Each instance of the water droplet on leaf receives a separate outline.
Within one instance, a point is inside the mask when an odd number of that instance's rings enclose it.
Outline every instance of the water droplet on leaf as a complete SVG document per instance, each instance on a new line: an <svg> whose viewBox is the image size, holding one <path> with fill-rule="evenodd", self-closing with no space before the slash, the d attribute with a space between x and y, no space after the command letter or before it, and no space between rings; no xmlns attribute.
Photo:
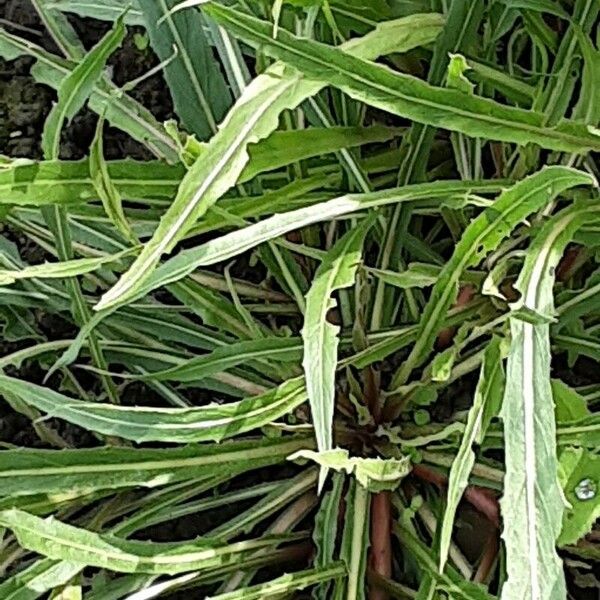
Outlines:
<svg viewBox="0 0 600 600"><path fill-rule="evenodd" d="M580 481L575 488L574 492L578 499L584 501L592 499L596 496L597 491L597 487L595 482L588 478L587 478Z"/></svg>

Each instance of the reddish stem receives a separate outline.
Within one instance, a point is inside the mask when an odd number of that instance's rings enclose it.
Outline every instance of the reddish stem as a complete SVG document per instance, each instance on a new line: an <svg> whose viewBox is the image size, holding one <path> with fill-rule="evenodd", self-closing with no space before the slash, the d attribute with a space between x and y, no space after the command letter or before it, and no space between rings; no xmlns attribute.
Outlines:
<svg viewBox="0 0 600 600"><path fill-rule="evenodd" d="M481 560L473 579L477 583L486 583L494 566L498 553L499 547L498 532L493 532L487 539Z"/></svg>
<svg viewBox="0 0 600 600"><path fill-rule="evenodd" d="M464 498L488 519L496 528L500 528L500 514L498 500L489 489L471 485L466 488L464 494ZM413 465L412 473L421 480L431 483L442 489L447 486L448 478L443 474L422 464Z"/></svg>
<svg viewBox="0 0 600 600"><path fill-rule="evenodd" d="M556 270L556 279L559 281L567 281L572 275L572 270L577 267L578 260L582 250L582 246L573 246L566 250Z"/></svg>
<svg viewBox="0 0 600 600"><path fill-rule="evenodd" d="M391 508L391 497L389 491L384 491L374 495L372 499L371 508L371 542L370 565L372 571L386 578L390 578L392 574L392 557L391 534L392 521ZM383 588L372 586L369 592L369 600L389 600L389 594Z"/></svg>

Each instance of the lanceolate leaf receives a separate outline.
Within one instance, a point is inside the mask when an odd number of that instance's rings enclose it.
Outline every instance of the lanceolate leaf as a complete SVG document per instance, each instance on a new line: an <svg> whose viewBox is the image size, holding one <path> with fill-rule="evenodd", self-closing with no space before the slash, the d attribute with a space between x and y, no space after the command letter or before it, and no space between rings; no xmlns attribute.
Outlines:
<svg viewBox="0 0 600 600"><path fill-rule="evenodd" d="M72 277L91 272L106 264L117 262L126 256L131 254L131 250L126 250L117 254L96 258L89 258L77 259L52 263L44 263L40 265L31 265L17 271L0 269L0 286L11 284L18 280L38 278L45 279L62 279L68 277Z"/></svg>
<svg viewBox="0 0 600 600"><path fill-rule="evenodd" d="M248 85L202 153L202 157L191 167L181 183L176 198L161 220L152 238L145 246L135 263L101 299L95 310L100 310L131 299L150 275L163 254L173 250L176 244L219 198L235 184L249 160L248 145L268 137L278 126L280 113L287 109L294 108L307 98L317 93L324 87L323 83L304 79L300 73L277 62ZM348 51L374 59L381 48L370 36L364 45L355 40ZM406 30L406 23L400 18L396 23L398 28ZM410 47L406 38L400 38L403 48ZM389 27L384 34L389 37L391 33ZM418 36L418 44L422 43L422 38Z"/></svg>
<svg viewBox="0 0 600 600"><path fill-rule="evenodd" d="M217 348L209 354L196 357L179 365L166 370L149 374L142 378L163 381L171 381L186 382L198 380L242 363L263 358L271 360L284 362L295 361L301 356L302 346L298 338L264 338L257 340L244 341Z"/></svg>
<svg viewBox="0 0 600 600"><path fill-rule="evenodd" d="M177 0L136 0L144 16L146 28L149 34L152 46L161 61L165 61L164 73L172 95L176 111L182 122L189 132L195 134L201 139L206 139L216 132L217 126L229 108L232 102L231 94L207 41L201 16L195 11L173 14L169 11L177 4Z"/></svg>
<svg viewBox="0 0 600 600"><path fill-rule="evenodd" d="M250 160L240 176L239 182L248 181L261 172L270 171L303 159L335 152L341 149L370 143L387 141L401 134L403 130L399 128L376 126L369 127L313 127L301 130L279 131L272 134L264 140L249 148Z"/></svg>
<svg viewBox="0 0 600 600"><path fill-rule="evenodd" d="M107 61L111 54L120 46L125 34L125 27L121 16L110 32L87 54L85 58L62 82L58 90L58 101L53 107L45 123L42 138L42 147L46 157L58 157L58 151L63 124L70 119L81 109L92 92L100 77Z"/></svg>
<svg viewBox="0 0 600 600"><path fill-rule="evenodd" d="M364 239L374 220L368 218L366 222L346 233L326 255L318 268L309 292L306 297L306 308L302 333L304 348L303 366L317 444L319 451L326 451L332 449L332 432L335 397L335 375L337 363L338 327L327 321L328 312L337 305L332 297L333 292L353 284L357 268L361 258Z"/></svg>
<svg viewBox="0 0 600 600"><path fill-rule="evenodd" d="M298 38L282 30L275 40L272 36L269 24L224 6L209 2L204 9L209 15L248 42L261 48L274 57L284 61L308 76L338 87L354 98L411 120L464 133L468 135L524 144L536 143L543 147L579 153L600 148L600 136L596 136L579 124L566 121L554 128L544 127L544 115L510 107L476 96L433 86L413 77L393 72L389 69L348 55L344 51L311 40Z"/></svg>
<svg viewBox="0 0 600 600"><path fill-rule="evenodd" d="M456 298L458 291L458 282L465 269L479 263L488 252L496 248L499 242L508 236L515 227L531 214L547 204L564 191L575 186L593 183L593 179L585 173L565 167L548 167L514 185L503 193L494 203L469 224L455 248L453 255L445 265L432 291L420 322L419 336L410 354L394 378L393 386L402 385L408 378L412 370L423 362L432 348L434 341L446 312Z"/></svg>
<svg viewBox="0 0 600 600"><path fill-rule="evenodd" d="M501 342L500 338L494 337L487 347L483 359L480 376L475 395L473 404L468 414L467 421L459 449L450 470L448 485L447 502L440 534L440 572L443 572L450 546L452 529L457 507L468 482L471 471L475 462L474 443L481 444L490 421L499 409L501 404L502 393L504 388L504 376L500 346Z"/></svg>
<svg viewBox="0 0 600 600"><path fill-rule="evenodd" d="M233 403L196 408L169 408L127 407L75 400L47 388L0 375L0 392L14 394L28 405L33 406L50 416L59 418L92 431L141 442L157 441L186 443L190 442L219 441L262 426L284 415L306 401L307 396L303 380L299 378L291 380L264 394Z"/></svg>
<svg viewBox="0 0 600 600"><path fill-rule="evenodd" d="M157 573L172 574L219 567L259 549L276 545L284 541L284 537L268 537L229 544L222 544L215 540L199 540L195 542L163 543L128 541L109 535L101 535L90 531L65 524L53 518L43 519L15 509L0 512L0 524L11 529L16 536L21 546L52 558L79 562L87 565L110 569L114 571L130 573Z"/></svg>
<svg viewBox="0 0 600 600"><path fill-rule="evenodd" d="M11 204L37 206L56 203L65 204L80 204L95 200L100 196L94 185L90 161L44 161L38 162L22 159L17 159L0 167L0 204ZM265 171L280 168L296 161L364 144L387 141L399 133L400 129L379 126L367 127L351 127L311 128L300 130L275 132L262 142L249 148L250 160L240 177L240 181L246 181ZM131 202L172 199L185 173L183 164L172 165L157 161L137 161L126 159L105 162L106 174L121 197ZM227 209L235 213L235 207L230 201ZM248 200L256 205L256 196ZM242 201L236 197L235 202L241 205Z"/></svg>
<svg viewBox="0 0 600 600"><path fill-rule="evenodd" d="M0 204L8 204L38 206L49 204L76 204L96 200L98 196L90 172L89 161L47 161L37 162L25 160L17 160L0 168ZM184 174L183 166L170 165L157 161L138 162L128 159L106 162L107 174L121 196L129 200L168 199L174 194Z"/></svg>
<svg viewBox="0 0 600 600"><path fill-rule="evenodd" d="M104 158L103 134L104 130L104 115L98 119L95 138L90 149L89 167L90 165L90 175L97 193L101 200L107 215L123 236L135 245L137 244L137 240L125 215L123 208L121 196L110 178L107 165Z"/></svg>
<svg viewBox="0 0 600 600"><path fill-rule="evenodd" d="M507 368L507 382L501 415L504 422L506 471L502 509L504 525L503 537L506 543L508 579L502 590L502 600L532 599L562 600L567 596L563 569L555 548L561 525L564 506L562 493L558 484L558 463L556 453L556 427L550 377L550 352L549 323L554 311L552 290L555 269L566 245L583 221L598 218L600 208L598 204L576 205L557 214L542 227L528 252L524 266L516 286L521 293L520 301L512 306L511 327L511 344Z"/></svg>
<svg viewBox="0 0 600 600"><path fill-rule="evenodd" d="M145 487L155 487L200 476L242 472L255 469L282 461L292 453L310 445L310 439L305 437L285 438L266 440L237 441L220 445L196 446L191 445L174 449L140 449L118 448L86 449L57 451L53 450L6 450L0 453L0 496L14 497L41 493L73 495L87 494L95 490L140 486Z"/></svg>
<svg viewBox="0 0 600 600"><path fill-rule="evenodd" d="M175 257L167 261L154 272L138 295L143 295L152 290L182 278L191 273L199 266L213 264L226 260L262 243L304 226L354 212L401 202L416 202L420 200L433 200L443 203L463 205L465 196L478 193L495 192L503 187L495 182L481 184L474 182L441 181L432 183L411 185L372 193L348 195L305 208L278 214L252 225L222 236L192 249L182 251Z"/></svg>

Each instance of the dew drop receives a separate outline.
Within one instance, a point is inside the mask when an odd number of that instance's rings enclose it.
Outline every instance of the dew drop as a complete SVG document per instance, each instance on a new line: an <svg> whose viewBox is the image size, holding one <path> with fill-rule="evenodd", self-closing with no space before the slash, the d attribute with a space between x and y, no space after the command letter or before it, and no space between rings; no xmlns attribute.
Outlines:
<svg viewBox="0 0 600 600"><path fill-rule="evenodd" d="M587 478L580 481L577 485L574 490L575 494L579 500L585 501L593 499L596 495L597 491L597 487L595 482L588 478Z"/></svg>

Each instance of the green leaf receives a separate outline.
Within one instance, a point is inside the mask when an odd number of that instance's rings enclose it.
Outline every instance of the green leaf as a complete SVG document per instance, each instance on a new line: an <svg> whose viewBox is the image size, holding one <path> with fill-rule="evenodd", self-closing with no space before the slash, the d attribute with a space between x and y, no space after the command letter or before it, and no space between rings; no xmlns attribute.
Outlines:
<svg viewBox="0 0 600 600"><path fill-rule="evenodd" d="M450 546L453 523L458 505L466 487L476 458L473 448L474 444L481 444L492 417L498 412L502 401L502 395L505 383L502 365L501 344L501 339L495 336L486 348L472 407L470 408L464 433L457 453L452 465L449 476L446 506L440 534L439 568L442 573L446 563Z"/></svg>
<svg viewBox="0 0 600 600"><path fill-rule="evenodd" d="M362 257L362 247L365 237L373 223L373 219L367 219L363 224L348 231L331 249L325 256L315 274L313 282L306 298L306 307L303 327L301 332L304 346L303 368L318 449L322 452L332 449L332 433L335 396L335 378L339 327L327 322L328 312L337 305L332 297L334 291L351 286L354 282L356 271ZM322 471L322 483L326 471Z"/></svg>
<svg viewBox="0 0 600 600"><path fill-rule="evenodd" d="M555 269L567 243L582 224L600 213L600 206L585 203L560 211L541 228L527 254L524 265L516 285L522 298L510 308L511 343L507 368L507 381L501 415L504 422L506 474L504 482L504 494L501 504L504 526L503 537L506 545L508 578L502 589L502 600L541 598L561 600L567 596L563 570L555 549L564 510L562 493L557 480L558 463L556 455L556 428L550 374L550 341L548 319L554 314L553 287ZM547 319L536 322L523 318L524 310Z"/></svg>
<svg viewBox="0 0 600 600"><path fill-rule="evenodd" d="M354 476L360 485L369 491L376 492L396 489L401 481L410 471L410 460L407 456L400 459L391 458L389 459L350 457L347 450L339 449L334 449L323 452L317 452L309 450L301 450L290 456L289 460L296 461L309 460L314 462L326 469L332 469L337 472L344 472Z"/></svg>
<svg viewBox="0 0 600 600"><path fill-rule="evenodd" d="M310 77L337 87L355 99L414 121L460 132L473 137L480 137L522 144L535 143L546 148L578 153L600 148L600 138L579 124L565 121L553 128L545 127L542 114L506 106L484 98L433 86L413 77L397 73L387 68L349 55L343 51L311 40L298 38L281 30L276 40L271 37L269 24L229 8L209 2L203 8L209 15L249 43L259 47L270 55L289 64Z"/></svg>
<svg viewBox="0 0 600 600"><path fill-rule="evenodd" d="M224 371L239 364L253 360L264 358L280 362L296 361L301 355L302 347L299 338L276 338L270 337L257 340L243 341L220 347L209 354L195 357L186 361L181 364L162 371L154 372L139 378L161 381L168 381L189 382L199 380L218 372Z"/></svg>
<svg viewBox="0 0 600 600"><path fill-rule="evenodd" d="M430 200L439 203L443 201L449 205L455 203L462 207L464 195L497 191L501 186L494 182L479 183L473 182L440 181L431 183L411 185L372 193L348 195L300 209L276 214L271 217L236 231L221 236L194 248L184 250L175 257L167 261L152 274L148 282L134 297L140 297L157 288L187 276L199 267L224 261L260 244L311 224L359 211L402 202L413 202ZM127 300L118 300L119 305Z"/></svg>
<svg viewBox="0 0 600 600"><path fill-rule="evenodd" d="M342 502L342 496L345 478L342 474L335 474L332 479L332 489L326 493L322 495L319 509L315 518L315 523L313 531L313 540L316 547L316 554L314 560L314 567L323 568L334 560L338 526L340 519L340 511L343 507ZM315 588L312 595L314 600L328 600L330 587L329 582L325 582Z"/></svg>
<svg viewBox="0 0 600 600"><path fill-rule="evenodd" d="M22 280L38 278L43 279L62 279L92 272L104 265L118 262L123 258L131 254L132 250L128 249L116 254L97 258L87 258L28 266L20 270L8 270L0 269L0 286L12 284L18 280Z"/></svg>
<svg viewBox="0 0 600 600"><path fill-rule="evenodd" d="M125 16L125 24L132 25L144 26L144 21L143 16L138 7L134 5L128 0L103 0L100 2L97 0L46 0L48 10L54 10L76 14L82 17L86 17L113 22L129 8Z"/></svg>
<svg viewBox="0 0 600 600"><path fill-rule="evenodd" d="M580 355L588 357L596 361L600 361L600 340L596 337L579 333L578 335L557 335L553 336L553 342L557 347L568 351L576 357Z"/></svg>
<svg viewBox="0 0 600 600"><path fill-rule="evenodd" d="M335 579L340 579L346 575L346 570L343 563L331 563L325 566L289 574L284 575L276 579L250 587L240 588L236 591L228 592L214 596L207 597L207 600L259 600L272 597L280 598L282 594L287 595L295 591L299 591L311 586Z"/></svg>
<svg viewBox="0 0 600 600"><path fill-rule="evenodd" d="M600 446L600 415L596 413L583 418L567 422L559 423L558 433L559 441L562 446L569 445L586 447L592 450Z"/></svg>
<svg viewBox="0 0 600 600"><path fill-rule="evenodd" d="M300 130L282 131L275 132L257 144L250 146L248 150L250 159L239 178L240 183L251 179L260 173L274 170L304 159L332 153L347 148L373 143L379 143L388 141L399 135L402 129L375 125L368 127L312 127Z"/></svg>
<svg viewBox="0 0 600 600"><path fill-rule="evenodd" d="M561 453L559 461L559 477L568 505L563 517L562 528L558 541L559 546L574 544L581 538L590 532L600 515L600 455L595 452L582 448L567 447Z"/></svg>
<svg viewBox="0 0 600 600"><path fill-rule="evenodd" d="M232 103L231 94L206 38L203 20L197 11L172 14L171 9L177 4L177 0L136 0L143 14L146 28L149 34L152 47L161 61L166 63L163 71L172 96L176 112L185 127L201 139L206 139L216 132L218 124L225 115Z"/></svg>
<svg viewBox="0 0 600 600"><path fill-rule="evenodd" d="M290 412L308 399L302 378L291 380L264 394L233 403L195 408L152 408L139 406L127 407L75 400L49 389L16 379L0 375L0 392L14 394L28 405L33 406L52 417L60 418L86 429L107 435L120 437L140 443L154 441L185 443L211 441L219 442L225 439L260 427Z"/></svg>
<svg viewBox="0 0 600 600"><path fill-rule="evenodd" d="M150 275L163 254L171 251L200 217L237 182L249 160L248 146L269 136L278 126L280 112L297 106L305 99L317 93L324 87L322 83L304 79L301 74L277 62L248 85L202 153L202 157L191 167L181 183L176 198L161 220L154 234L132 266L101 299L95 310L100 310L131 300ZM351 49L353 53L375 58L381 47L370 38L363 44L354 41ZM405 30L408 24L401 19L395 22L396 29ZM382 35L390 36L390 27ZM407 38L401 38L401 43L407 45ZM418 44L423 39L418 35ZM269 24L269 37L272 32Z"/></svg>
<svg viewBox="0 0 600 600"><path fill-rule="evenodd" d="M154 487L207 475L242 472L283 461L290 454L310 445L310 439L305 437L285 438L229 442L221 445L189 446L172 449L142 449L114 448L63 450L65 451L20 449L0 451L0 496L13 497L43 493L69 498L103 489L115 489L135 486Z"/></svg>
<svg viewBox="0 0 600 600"><path fill-rule="evenodd" d="M518 8L551 14L558 16L569 21L570 16L562 7L559 2L555 2L551 0L499 0L499 2L506 5L511 8Z"/></svg>
<svg viewBox="0 0 600 600"><path fill-rule="evenodd" d="M373 275L388 284L402 289L419 288L429 287L436 282L441 270L439 266L426 263L421 263L415 262L408 265L406 269L400 272L396 272L372 268L368 268L368 273Z"/></svg>
<svg viewBox="0 0 600 600"><path fill-rule="evenodd" d="M93 91L101 76L107 60L110 56L121 44L125 35L125 27L121 16L116 22L114 26L61 83L58 92L58 101L53 107L45 122L42 137L42 148L45 156L57 158L59 154L60 136L65 121L69 121L83 106Z"/></svg>
<svg viewBox="0 0 600 600"><path fill-rule="evenodd" d="M574 186L590 184L595 180L585 173L565 167L556 166L546 168L516 184L502 193L496 201L469 224L455 248L451 258L444 266L432 291L420 322L418 338L410 354L394 377L393 382L394 387L401 385L408 379L413 369L421 365L431 350L443 319L458 293L458 283L463 272L468 268L477 264L504 239L509 236L512 230L527 217L550 202L564 191Z"/></svg>
<svg viewBox="0 0 600 600"><path fill-rule="evenodd" d="M597 97L600 92L600 52L594 45L588 36L587 36L579 29L575 30L584 60L583 72L578 102L573 111L573 118L582 120L583 122L592 126L598 126L600 119L600 107L598 107Z"/></svg>
<svg viewBox="0 0 600 600"><path fill-rule="evenodd" d="M194 542L164 543L129 541L107 534L103 535L63 523L53 518L43 519L16 509L12 509L0 512L0 524L11 529L17 538L21 546L51 558L78 562L82 564L127 573L144 573L173 574L219 567L244 556L259 549L274 546L286 540L285 536L274 536L228 544L224 544L216 540L207 539Z"/></svg>
<svg viewBox="0 0 600 600"><path fill-rule="evenodd" d="M342 538L341 559L345 562L348 574L345 597L349 600L365 600L365 578L367 563L367 555L369 544L370 507L371 496L368 490L351 478L345 500L345 524Z"/></svg>
<svg viewBox="0 0 600 600"><path fill-rule="evenodd" d="M31 565L13 576L0 583L0 597L4 600L35 600L45 593L68 582L82 570L82 563L70 561L54 561L50 559L37 560Z"/></svg>
<svg viewBox="0 0 600 600"><path fill-rule="evenodd" d="M557 379L551 379L552 394L555 406L555 414L557 423L562 423L584 419L590 415L585 398L563 382Z"/></svg>
<svg viewBox="0 0 600 600"><path fill-rule="evenodd" d="M13 204L25 206L43 206L49 204L75 204L97 199L98 195L91 176L89 161L48 161L36 162L20 158L0 167L0 204ZM108 177L114 185L119 195L131 200L160 199L171 199L184 174L184 169L180 166L173 166L157 161L138 162L128 159L106 163Z"/></svg>
<svg viewBox="0 0 600 600"><path fill-rule="evenodd" d="M133 245L137 245L138 241L124 213L121 196L112 181L104 157L103 144L104 116L101 116L98 120L95 137L92 143L89 160L90 175L97 193L101 200L107 215L113 223L126 239L130 241Z"/></svg>
<svg viewBox="0 0 600 600"><path fill-rule="evenodd" d="M589 277L581 289L571 290L565 290L557 295L557 313L559 321L555 329L560 330L566 325L571 324L587 314L597 311L600 306L600 271L596 270Z"/></svg>

